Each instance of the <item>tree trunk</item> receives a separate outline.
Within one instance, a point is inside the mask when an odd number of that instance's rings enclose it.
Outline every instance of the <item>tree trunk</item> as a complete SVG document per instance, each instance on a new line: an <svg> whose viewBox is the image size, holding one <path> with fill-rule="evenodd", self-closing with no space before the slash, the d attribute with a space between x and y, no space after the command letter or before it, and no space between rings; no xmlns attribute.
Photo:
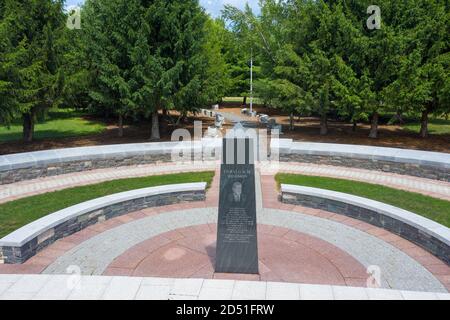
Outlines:
<svg viewBox="0 0 450 320"><path fill-rule="evenodd" d="M160 140L160 135L159 120L159 116L158 111L155 111L152 115L152 121L151 136L151 140Z"/></svg>
<svg viewBox="0 0 450 320"><path fill-rule="evenodd" d="M401 112L397 112L397 120L401 126L402 124L403 126L404 122L403 116Z"/></svg>
<svg viewBox="0 0 450 320"><path fill-rule="evenodd" d="M324 113L321 115L320 128L320 135L326 135L328 134L328 130L327 115L328 114Z"/></svg>
<svg viewBox="0 0 450 320"><path fill-rule="evenodd" d="M123 115L121 114L119 114L118 125L118 130L119 128L118 135L119 137L123 137L124 133L123 132Z"/></svg>
<svg viewBox="0 0 450 320"><path fill-rule="evenodd" d="M375 139L378 138L378 128L379 116L378 112L375 112L373 115L372 123L371 124L371 128L369 136L369 138Z"/></svg>
<svg viewBox="0 0 450 320"><path fill-rule="evenodd" d="M33 141L34 127L34 115L31 111L30 113L27 113L23 114L23 138L24 142L31 142Z"/></svg>
<svg viewBox="0 0 450 320"><path fill-rule="evenodd" d="M183 123L188 124L189 122L188 113L185 111L183 111L182 114L182 121Z"/></svg>
<svg viewBox="0 0 450 320"><path fill-rule="evenodd" d="M290 131L293 131L294 129L294 115L292 112L290 115Z"/></svg>
<svg viewBox="0 0 450 320"><path fill-rule="evenodd" d="M246 95L243 99L243 106L246 107L247 105L247 99Z"/></svg>
<svg viewBox="0 0 450 320"><path fill-rule="evenodd" d="M163 117L161 118L165 121L171 121L169 120L170 118L170 117L167 109L163 109L162 114Z"/></svg>
<svg viewBox="0 0 450 320"><path fill-rule="evenodd" d="M427 138L429 134L428 125L429 116L429 112L428 108L422 112L421 125L420 136L423 138Z"/></svg>

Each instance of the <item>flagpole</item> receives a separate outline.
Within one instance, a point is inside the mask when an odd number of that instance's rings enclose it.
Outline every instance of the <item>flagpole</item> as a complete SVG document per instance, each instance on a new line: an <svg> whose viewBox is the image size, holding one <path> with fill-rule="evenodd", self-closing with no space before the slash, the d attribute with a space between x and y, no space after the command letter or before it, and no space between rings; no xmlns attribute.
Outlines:
<svg viewBox="0 0 450 320"><path fill-rule="evenodd" d="M253 114L253 49L251 49L251 60L250 81L250 114Z"/></svg>

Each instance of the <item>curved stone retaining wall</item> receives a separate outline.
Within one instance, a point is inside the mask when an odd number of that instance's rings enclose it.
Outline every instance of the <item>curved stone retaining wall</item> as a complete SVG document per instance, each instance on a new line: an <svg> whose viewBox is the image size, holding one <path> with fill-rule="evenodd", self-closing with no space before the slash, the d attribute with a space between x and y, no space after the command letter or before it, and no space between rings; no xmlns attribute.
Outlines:
<svg viewBox="0 0 450 320"><path fill-rule="evenodd" d="M289 139L274 140L271 147L272 153L280 156L280 161L289 162L312 163L365 169L389 172L400 174L445 181L450 182L450 154L444 153L388 148L365 146L333 144L295 142Z"/></svg>
<svg viewBox="0 0 450 320"><path fill-rule="evenodd" d="M357 219L387 230L417 244L439 258L450 266L450 229L433 221L408 211L376 201L347 194L326 190L314 188L289 185L281 185L281 199L283 203L305 206L306 207L324 210Z"/></svg>
<svg viewBox="0 0 450 320"><path fill-rule="evenodd" d="M187 184L171 185L148 188L116 194L93 200L70 207L44 217L31 223L12 233L0 240L0 260L8 264L21 264L49 245L59 239L66 237L100 221L108 220L115 217L147 208L167 205L184 202L203 201L205 197L206 183L189 183Z"/></svg>
<svg viewBox="0 0 450 320"><path fill-rule="evenodd" d="M72 148L25 153L0 156L0 184L6 184L43 177L103 168L109 168L163 162L171 162L173 153L190 152L192 159L209 161L220 159L222 139L204 139L200 141L180 143L176 142L150 143ZM312 163L377 170L450 182L450 154L410 150L351 145L308 143L294 142L288 139L274 140L271 144L271 156L275 161L279 154L279 159L286 162L290 161L308 163Z"/></svg>
<svg viewBox="0 0 450 320"><path fill-rule="evenodd" d="M76 172L98 169L157 163L167 163L172 161L172 154L184 152L187 161L190 153L190 159L210 160L216 158L216 147L220 147L220 140L203 139L205 140L185 143L179 142L148 143L85 147L50 150L26 153L23 153L0 156L0 184L8 184L21 181Z"/></svg>

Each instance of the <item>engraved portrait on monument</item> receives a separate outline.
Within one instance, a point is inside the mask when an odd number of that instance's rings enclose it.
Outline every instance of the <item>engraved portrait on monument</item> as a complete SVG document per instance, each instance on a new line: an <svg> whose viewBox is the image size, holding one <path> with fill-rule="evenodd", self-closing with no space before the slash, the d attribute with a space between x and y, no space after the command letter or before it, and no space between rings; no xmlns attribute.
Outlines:
<svg viewBox="0 0 450 320"><path fill-rule="evenodd" d="M239 181L237 181L233 183L231 188L231 192L228 196L228 202L236 204L240 204L245 202L247 198L248 197L244 194L243 193L243 184Z"/></svg>

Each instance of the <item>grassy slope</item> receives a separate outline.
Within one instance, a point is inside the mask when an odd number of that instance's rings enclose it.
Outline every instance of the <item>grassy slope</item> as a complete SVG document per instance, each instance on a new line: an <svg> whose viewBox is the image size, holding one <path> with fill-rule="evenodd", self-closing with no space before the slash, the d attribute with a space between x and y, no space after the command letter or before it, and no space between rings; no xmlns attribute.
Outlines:
<svg viewBox="0 0 450 320"><path fill-rule="evenodd" d="M430 119L429 126L429 130L430 134L438 134L436 135L450 134L450 120L440 119ZM421 127L420 123L410 123L412 124L408 124L404 125L404 129L410 131L417 133L421 132L420 131L420 127Z"/></svg>
<svg viewBox="0 0 450 320"><path fill-rule="evenodd" d="M30 197L10 202L0 205L0 238L25 225L46 215L76 204L104 196L121 192L155 186L183 183L200 182L207 182L209 187L215 172L197 172L195 173L187 173L126 179L106 182L94 185L83 186L40 195Z"/></svg>
<svg viewBox="0 0 450 320"><path fill-rule="evenodd" d="M430 197L415 193L403 191L383 186L353 181L321 177L316 177L287 174L277 174L276 179L279 184L288 184L319 188L351 194L371 199L392 205L418 214L428 218L444 225L450 228L450 202Z"/></svg>
<svg viewBox="0 0 450 320"><path fill-rule="evenodd" d="M38 122L35 126L35 139L58 138L87 135L101 133L106 127L106 125L102 123L88 120L84 118L82 113L69 109L63 109L49 112L45 121ZM9 128L0 125L0 142L14 141L22 139L22 124L18 121L11 125Z"/></svg>

